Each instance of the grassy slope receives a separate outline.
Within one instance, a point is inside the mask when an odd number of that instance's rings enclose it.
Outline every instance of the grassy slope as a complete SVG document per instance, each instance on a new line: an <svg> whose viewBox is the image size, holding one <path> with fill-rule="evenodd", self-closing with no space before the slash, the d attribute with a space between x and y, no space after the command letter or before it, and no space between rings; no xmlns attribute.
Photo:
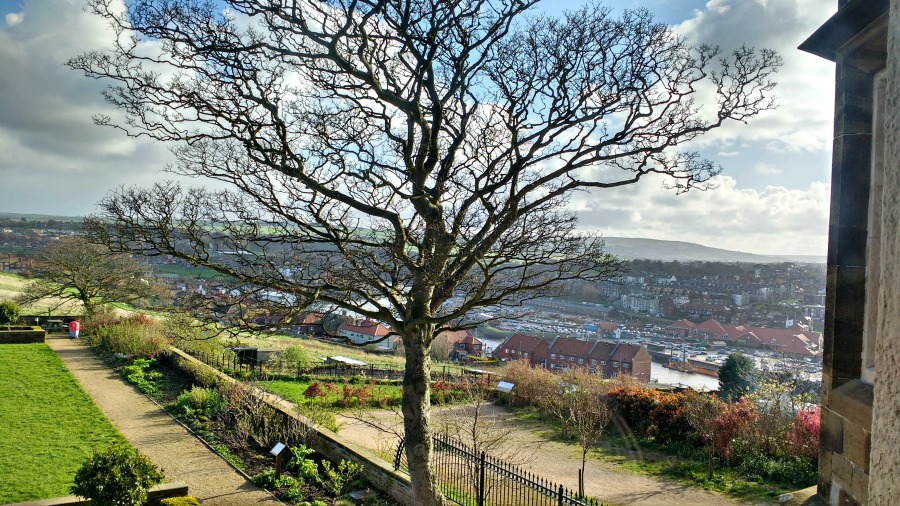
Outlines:
<svg viewBox="0 0 900 506"><path fill-rule="evenodd" d="M113 427L69 373L55 353L45 344L0 345L0 478L0 504L68 495L75 472L92 451L124 439Z"/></svg>

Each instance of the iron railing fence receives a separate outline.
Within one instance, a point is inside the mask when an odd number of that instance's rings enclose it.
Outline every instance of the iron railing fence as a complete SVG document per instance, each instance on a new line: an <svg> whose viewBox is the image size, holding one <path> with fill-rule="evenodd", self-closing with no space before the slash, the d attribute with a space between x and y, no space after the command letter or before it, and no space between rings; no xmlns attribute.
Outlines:
<svg viewBox="0 0 900 506"><path fill-rule="evenodd" d="M387 380L402 380L404 373L402 366L387 364L367 364L363 366L351 366L339 363L331 363L308 365L302 363L274 362L258 362L254 360L243 359L234 353L226 352L214 354L200 352L190 354L205 363L219 370L240 375L246 374L255 379L264 380L275 377L292 377L299 380L303 376L323 376L339 378L345 378L357 376L364 379ZM485 376L493 376L489 372L445 366L441 366L430 371L432 381L458 382L466 380L474 383Z"/></svg>
<svg viewBox="0 0 900 506"><path fill-rule="evenodd" d="M462 506L603 506L597 499L579 497L577 493L506 462L476 451L457 440L447 436L436 434L433 438L434 448L432 464L438 484L447 498ZM401 440L395 452L394 469L408 472L404 442Z"/></svg>

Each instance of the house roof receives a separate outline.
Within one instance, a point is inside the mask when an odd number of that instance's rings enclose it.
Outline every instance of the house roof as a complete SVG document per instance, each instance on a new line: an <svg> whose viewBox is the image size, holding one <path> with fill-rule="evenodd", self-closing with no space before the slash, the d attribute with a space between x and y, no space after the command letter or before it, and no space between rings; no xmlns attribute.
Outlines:
<svg viewBox="0 0 900 506"><path fill-rule="evenodd" d="M614 351L618 343L614 343L606 341L598 341L594 347L589 354L589 358L606 360L610 358Z"/></svg>
<svg viewBox="0 0 900 506"><path fill-rule="evenodd" d="M466 344L479 345L483 344L482 341L475 337L468 329L464 330L450 331L441 332L442 335L446 335L451 343L456 344Z"/></svg>
<svg viewBox="0 0 900 506"><path fill-rule="evenodd" d="M549 352L563 355L581 357L586 357L594 346L594 342L562 337L558 337L550 347Z"/></svg>
<svg viewBox="0 0 900 506"><path fill-rule="evenodd" d="M390 331L382 324L369 321L364 321L359 324L343 323L338 327L338 332L344 331L373 336L374 337L379 337L386 336Z"/></svg>
<svg viewBox="0 0 900 506"><path fill-rule="evenodd" d="M635 357L639 354L642 349L642 346L624 343L620 343L614 350L610 358L612 360L621 362L626 361L633 361Z"/></svg>
<svg viewBox="0 0 900 506"><path fill-rule="evenodd" d="M682 319L675 322L671 324L668 328L673 329L683 329L690 330L692 329L697 325L692 322L686 319Z"/></svg>
<svg viewBox="0 0 900 506"><path fill-rule="evenodd" d="M518 351L527 352L531 352L541 344L546 342L545 340L539 337L518 333L516 333L511 336L499 347L497 351L507 348Z"/></svg>

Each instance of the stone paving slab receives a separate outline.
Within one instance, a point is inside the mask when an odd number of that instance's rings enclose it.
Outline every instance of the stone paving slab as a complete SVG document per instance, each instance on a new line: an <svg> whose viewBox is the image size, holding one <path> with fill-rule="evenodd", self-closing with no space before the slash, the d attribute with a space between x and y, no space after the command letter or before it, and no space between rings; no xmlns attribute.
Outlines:
<svg viewBox="0 0 900 506"><path fill-rule="evenodd" d="M148 456L156 465L164 470L166 481L182 481L188 484L190 494L207 506L283 505L267 491L259 488L230 466L228 462L206 446L149 399L123 380L118 374L104 366L91 350L80 340L72 340L62 336L48 336L47 343L57 353L73 375L111 422L135 448Z"/></svg>

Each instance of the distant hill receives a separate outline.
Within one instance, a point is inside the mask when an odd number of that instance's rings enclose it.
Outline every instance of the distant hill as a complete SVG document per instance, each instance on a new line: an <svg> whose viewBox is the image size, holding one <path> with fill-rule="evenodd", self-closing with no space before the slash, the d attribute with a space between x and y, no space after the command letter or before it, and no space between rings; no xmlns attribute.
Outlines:
<svg viewBox="0 0 900 506"><path fill-rule="evenodd" d="M725 262L763 263L780 263L787 262L810 263L825 263L825 257L806 255L789 256L761 255L709 247L693 243L638 238L604 237L607 251L618 256L628 259L640 259L687 262L692 261Z"/></svg>
<svg viewBox="0 0 900 506"><path fill-rule="evenodd" d="M802 255L791 256L761 255L715 248L687 242L658 240L638 238L604 237L607 251L626 259L640 259L687 262L692 261L760 263L780 263L787 262L810 263L825 263L825 256ZM0 219L17 220L24 218L28 221L45 222L52 219L61 222L80 222L84 217L26 214L0 212Z"/></svg>
<svg viewBox="0 0 900 506"><path fill-rule="evenodd" d="M24 218L27 221L46 222L50 220L61 222L80 222L84 219L83 217L71 216L44 215L38 214L27 214L4 212L0 212L0 219L19 221Z"/></svg>

